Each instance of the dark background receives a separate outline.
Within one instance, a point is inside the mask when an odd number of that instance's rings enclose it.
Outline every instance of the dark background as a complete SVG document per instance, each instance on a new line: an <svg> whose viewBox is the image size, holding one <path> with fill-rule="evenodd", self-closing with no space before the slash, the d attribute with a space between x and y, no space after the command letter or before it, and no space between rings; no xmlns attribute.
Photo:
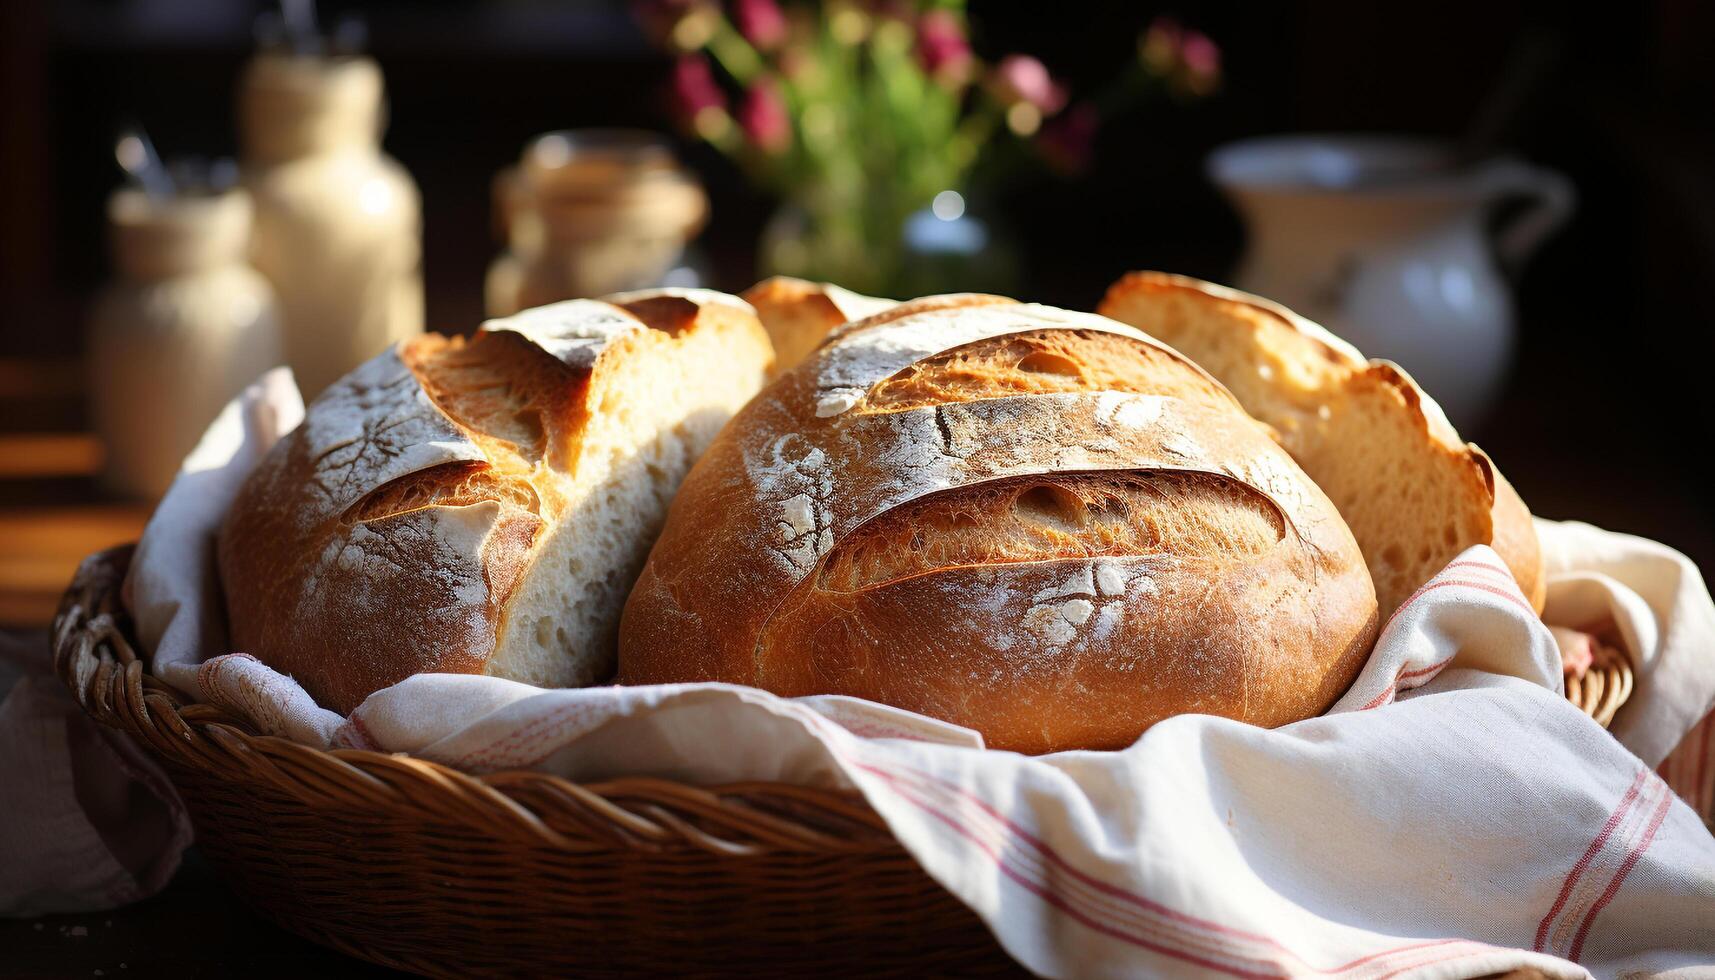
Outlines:
<svg viewBox="0 0 1715 980"><path fill-rule="evenodd" d="M1572 176L1581 195L1577 218L1542 250L1518 281L1522 348L1506 401L1486 426L1463 434L1486 447L1539 515L1582 519L1668 541L1708 567L1715 561L1715 509L1702 478L1704 436L1711 431L1711 318L1704 292L1715 284L1715 12L1694 0L1600 5L1441 2L1415 5L1360 3L973 3L977 51L989 57L1026 49L1076 85L1091 87L1133 55L1136 34L1157 13L1172 13L1209 34L1224 49L1225 88L1203 105L1156 104L1105 129L1093 171L1075 182L1043 175L1012 186L997 203L1025 249L1024 298L1088 309L1121 271L1146 266L1223 279L1241 248L1241 227L1201 173L1206 151L1231 138L1286 131L1376 131L1458 136L1521 50L1531 44L1559 52L1550 73L1507 134L1508 147ZM8 0L0 8L0 360L77 367L85 302L108 271L102 235L104 197L119 181L110 161L113 133L126 119L141 119L165 153L232 154L232 84L249 49L253 1ZM480 319L482 273L496 250L489 211L490 179L536 132L611 124L670 127L660 90L668 62L649 46L618 2L322 3L324 17L361 7L370 24L371 48L387 73L392 118L385 145L416 177L425 198L425 261L431 329L468 330ZM703 241L724 288L740 289L755 278L751 246L772 206L713 151L691 144L683 155L711 187L715 218ZM81 426L76 402L31 399L16 371L0 394L0 432Z"/></svg>

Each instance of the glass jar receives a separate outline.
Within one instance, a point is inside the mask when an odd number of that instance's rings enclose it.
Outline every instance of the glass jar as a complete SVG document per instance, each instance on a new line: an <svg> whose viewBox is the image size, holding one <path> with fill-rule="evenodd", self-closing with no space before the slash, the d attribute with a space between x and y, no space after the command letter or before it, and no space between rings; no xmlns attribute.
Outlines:
<svg viewBox="0 0 1715 980"><path fill-rule="evenodd" d="M649 132L623 130L587 130L549 133L530 141L519 165L501 173L495 183L495 207L507 248L490 267L485 290L488 315L503 316L546 303L659 285L697 286L706 278L686 248L708 219L708 199L697 179L678 164L665 140Z"/></svg>
<svg viewBox="0 0 1715 980"><path fill-rule="evenodd" d="M253 263L275 286L281 310L285 356L306 399L312 398L343 374L391 344L423 331L420 200L416 185L400 165L381 151L383 81L379 66L367 57L261 52L250 61L241 80L238 102L245 183L256 201Z"/></svg>
<svg viewBox="0 0 1715 980"><path fill-rule="evenodd" d="M151 500L165 493L180 464L227 401L281 359L280 331L272 289L245 260L252 222L251 201L241 189L152 200L138 189L117 191L108 202L111 244L117 275L93 305L89 327L88 385L93 425L107 452L103 479L109 491Z"/></svg>

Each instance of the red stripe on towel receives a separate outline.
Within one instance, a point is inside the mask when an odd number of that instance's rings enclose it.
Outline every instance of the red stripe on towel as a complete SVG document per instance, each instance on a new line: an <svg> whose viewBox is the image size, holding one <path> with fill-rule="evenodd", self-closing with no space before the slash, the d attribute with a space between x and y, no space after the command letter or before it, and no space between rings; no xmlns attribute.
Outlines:
<svg viewBox="0 0 1715 980"><path fill-rule="evenodd" d="M1663 793L1661 801L1657 806L1643 835L1632 844L1625 860L1603 893L1585 916L1574 938L1568 957L1575 962L1579 959L1584 942L1596 916L1612 899L1618 892L1631 871L1651 845L1671 805L1672 793Z"/></svg>
<svg viewBox="0 0 1715 980"><path fill-rule="evenodd" d="M1171 921L1157 924L1154 931L1178 929L1181 943L1196 946L1200 935L1172 924L1179 923L1266 946L1306 966L1312 973L1335 975L1410 952L1453 945L1479 947L1420 960L1400 969L1407 969L1494 949L1455 938L1425 941L1371 953L1335 967L1319 968L1271 937L1245 931L1182 913L1085 873L1070 864L1047 844L1009 819L984 800L960 786L935 775L905 766L880 766L845 756L845 762L880 776L903 798L927 812L933 806L907 792L907 788L922 792L928 788L911 785L900 773L908 773L931 781L973 804L1000 823L1012 837L1030 844L1042 855L1081 882ZM1018 869L1006 864L991 845L979 840L970 824L962 824L955 828L996 860L1011 879L1019 882L1047 903L1085 924L1106 921L1112 928L1098 930L1113 935L1115 921L1149 928L1149 921L1119 916L1074 893L1063 895L1050 892L1042 882L1024 882ZM1215 947L1227 955L1254 964L1268 961L1229 952L1233 947ZM945 823L955 819L936 807L934 815ZM1203 935L1203 942L1214 941L1214 936ZM1074 902L1082 903L1082 908L1073 908Z"/></svg>
<svg viewBox="0 0 1715 980"><path fill-rule="evenodd" d="M983 840L968 826L939 807L907 790L899 778L882 768L852 760L852 764L871 772L890 783L898 795L970 841L993 861L1005 876L1049 905L1089 928L1137 947L1228 975L1249 980L1274 980L1287 974L1277 969L1269 972L1246 969L1160 943L1105 922L1075 907L1063 897L1054 893L1038 882L1031 880L1007 862L993 845Z"/></svg>
<svg viewBox="0 0 1715 980"><path fill-rule="evenodd" d="M1601 829L1567 875L1558 896L1548 912L1539 923L1533 948L1536 952L1544 952L1549 927L1565 906L1576 884L1595 857L1605 845L1627 812L1635 802L1646 777L1646 772L1639 770L1630 786Z"/></svg>

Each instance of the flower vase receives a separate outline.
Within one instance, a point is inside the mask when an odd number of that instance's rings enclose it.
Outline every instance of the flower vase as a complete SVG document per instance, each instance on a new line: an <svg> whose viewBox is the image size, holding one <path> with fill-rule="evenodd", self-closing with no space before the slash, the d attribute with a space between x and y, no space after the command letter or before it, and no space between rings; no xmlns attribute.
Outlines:
<svg viewBox="0 0 1715 980"><path fill-rule="evenodd" d="M883 209L809 207L794 201L785 202L767 223L758 250L761 273L830 282L860 292L903 299L944 292L1013 292L1018 282L1017 250L1004 225L985 214L975 214L961 194L944 191L929 205L890 219Z"/></svg>

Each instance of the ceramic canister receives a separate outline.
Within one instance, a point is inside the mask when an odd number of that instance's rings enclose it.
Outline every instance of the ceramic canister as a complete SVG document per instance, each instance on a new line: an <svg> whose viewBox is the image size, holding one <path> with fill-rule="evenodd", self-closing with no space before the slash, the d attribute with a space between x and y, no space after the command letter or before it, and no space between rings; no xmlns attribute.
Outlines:
<svg viewBox="0 0 1715 980"><path fill-rule="evenodd" d="M92 310L89 328L89 387L93 425L105 448L104 480L111 491L150 500L163 494L184 458L225 403L280 359L280 335L273 290L245 259L253 220L250 198L241 190L153 199L129 187L110 197L108 211L116 278L100 295Z"/></svg>
<svg viewBox="0 0 1715 980"><path fill-rule="evenodd" d="M380 69L371 58L262 52L249 63L239 87L239 111L245 182L256 202L255 265L274 285L279 296L286 358L306 399L313 397L354 366L423 329L420 198L412 178L380 148L383 88Z"/></svg>

